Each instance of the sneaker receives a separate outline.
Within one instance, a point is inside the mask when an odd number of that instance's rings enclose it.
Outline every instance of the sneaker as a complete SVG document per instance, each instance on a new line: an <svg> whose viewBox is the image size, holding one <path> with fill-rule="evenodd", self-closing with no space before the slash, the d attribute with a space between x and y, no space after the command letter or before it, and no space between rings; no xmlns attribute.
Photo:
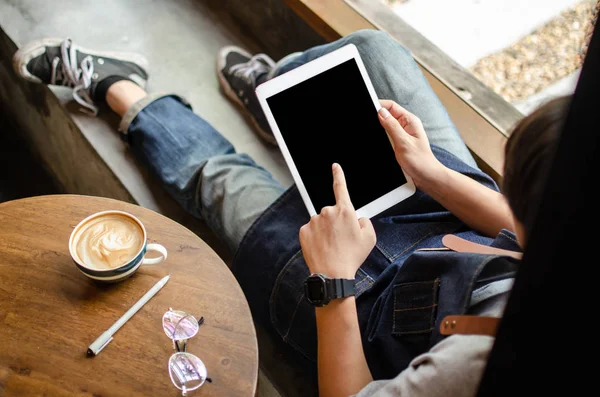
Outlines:
<svg viewBox="0 0 600 397"><path fill-rule="evenodd" d="M13 66L17 74L28 81L50 85L73 87L73 98L84 107L87 112L97 116L98 110L97 104L93 101L94 91L100 82L107 77L116 75L126 77L145 89L148 78L147 67L148 63L143 55L135 53L102 52L86 49L75 44L68 38L45 38L28 43L19 49L13 56Z"/></svg>
<svg viewBox="0 0 600 397"><path fill-rule="evenodd" d="M276 63L266 54L260 54L252 55L243 49L235 46L228 46L221 49L217 58L217 69L220 85L226 96L240 107L260 137L272 145L277 146L277 142L273 134L255 93L256 86L270 79L281 64L300 54L296 53L291 54Z"/></svg>

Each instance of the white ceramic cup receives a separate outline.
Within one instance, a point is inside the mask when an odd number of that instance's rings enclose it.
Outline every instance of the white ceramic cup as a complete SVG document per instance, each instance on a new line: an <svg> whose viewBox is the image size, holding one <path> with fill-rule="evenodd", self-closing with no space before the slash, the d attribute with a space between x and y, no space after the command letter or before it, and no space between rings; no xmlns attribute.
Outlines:
<svg viewBox="0 0 600 397"><path fill-rule="evenodd" d="M147 234L145 226L138 218L129 213L116 210L110 210L92 214L78 223L70 234L69 247L70 254L76 266L83 274L92 279L105 282L116 282L126 279L138 270L141 265L152 265L160 263L167 258L167 251L165 247L159 244L147 243ZM144 258L148 252L157 252L160 256L151 258ZM82 244L90 243L84 250Z"/></svg>

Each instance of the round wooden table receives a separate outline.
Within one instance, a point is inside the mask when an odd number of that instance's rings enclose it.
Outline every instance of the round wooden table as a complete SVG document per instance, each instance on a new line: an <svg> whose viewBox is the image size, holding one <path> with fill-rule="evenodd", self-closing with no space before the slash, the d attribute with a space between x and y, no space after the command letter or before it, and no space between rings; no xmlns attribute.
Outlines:
<svg viewBox="0 0 600 397"><path fill-rule="evenodd" d="M105 198L74 195L49 195L0 203L0 395L5 396L177 396L182 394L170 381L167 365L173 350L172 342L162 330L162 315L170 308L187 312L205 320L197 335L188 341L187 351L196 355L205 363L212 383L207 382L187 396L254 396L257 388L258 368L258 350L255 330L249 307L242 291L228 267L207 244L185 227L153 211L132 204ZM161 243L168 251L168 259L157 265L142 267L132 277L115 284L98 284L81 273L73 263L68 250L69 234L78 222L92 213L112 209L126 211L138 217L146 226L149 242ZM167 284L114 335L114 339L95 357L86 357L87 348L161 278L168 274L172 275Z"/></svg>

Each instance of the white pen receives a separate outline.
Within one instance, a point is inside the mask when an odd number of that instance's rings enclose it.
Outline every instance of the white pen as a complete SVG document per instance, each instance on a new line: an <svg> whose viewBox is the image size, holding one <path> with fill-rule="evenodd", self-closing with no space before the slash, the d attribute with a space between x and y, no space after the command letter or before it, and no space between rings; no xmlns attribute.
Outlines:
<svg viewBox="0 0 600 397"><path fill-rule="evenodd" d="M120 318L107 330L89 346L87 352L88 356L96 355L105 348L112 339L117 330L123 326L135 313L159 291L166 283L169 279L171 275L167 275L158 282L143 296Z"/></svg>

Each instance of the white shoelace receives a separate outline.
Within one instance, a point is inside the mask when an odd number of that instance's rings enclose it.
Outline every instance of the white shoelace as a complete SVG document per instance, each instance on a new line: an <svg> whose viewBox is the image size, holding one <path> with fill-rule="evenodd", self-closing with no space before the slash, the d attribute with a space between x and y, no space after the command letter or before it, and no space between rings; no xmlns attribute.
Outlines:
<svg viewBox="0 0 600 397"><path fill-rule="evenodd" d="M95 106L88 90L91 85L94 71L93 60L89 55L82 59L80 65L77 65L77 47L72 43L71 39L66 39L61 44L61 58L55 57L52 63L51 84L55 85L59 72L63 86L73 87L73 97L78 103L84 107L83 111L91 114L95 116L98 112L98 108Z"/></svg>
<svg viewBox="0 0 600 397"><path fill-rule="evenodd" d="M235 65L231 67L230 72L234 75L243 79L250 84L254 84L255 78L261 74L270 72L276 64L270 57L265 54L257 54L252 56L248 62Z"/></svg>

